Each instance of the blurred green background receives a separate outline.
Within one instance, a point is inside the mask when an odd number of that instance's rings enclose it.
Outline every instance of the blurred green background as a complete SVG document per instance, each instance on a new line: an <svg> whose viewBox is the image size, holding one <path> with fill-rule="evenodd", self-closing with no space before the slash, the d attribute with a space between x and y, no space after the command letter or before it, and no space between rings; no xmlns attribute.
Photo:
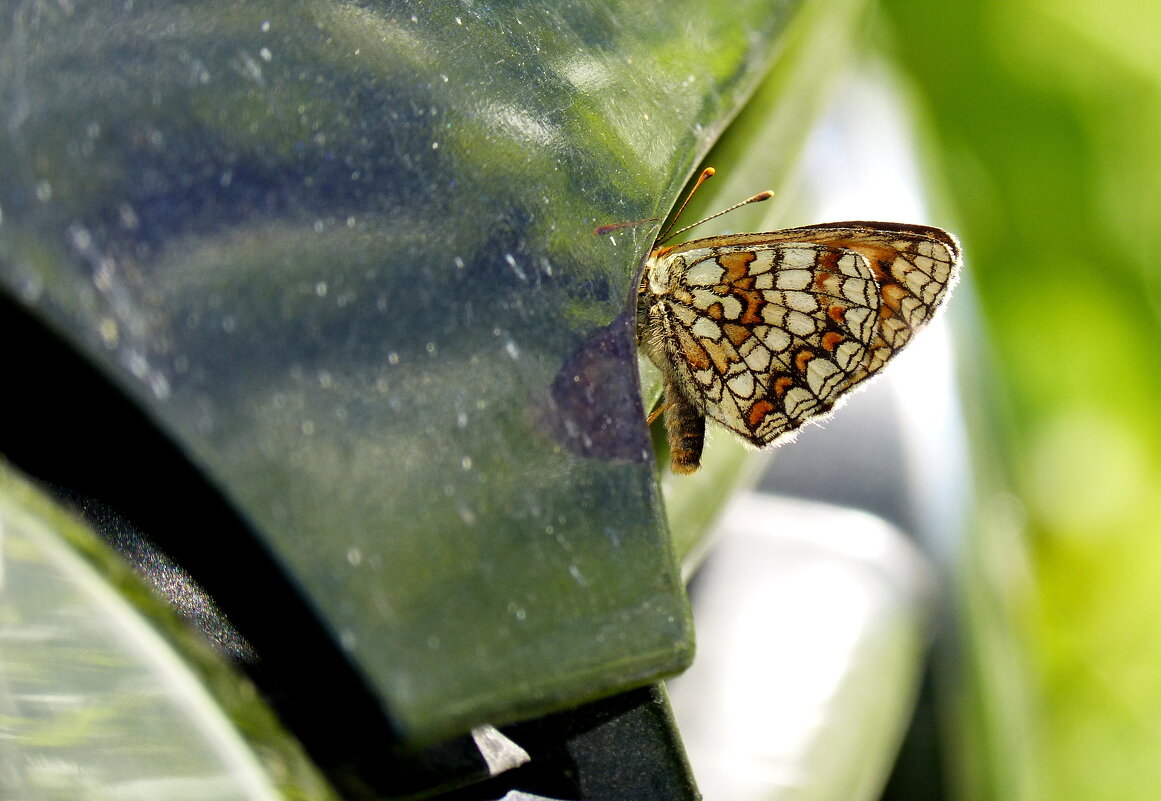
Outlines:
<svg viewBox="0 0 1161 801"><path fill-rule="evenodd" d="M1161 251L1154 244L1161 193L1161 4L1147 0L955 0L938 4L913 0L884 0L877 29L926 104L948 202L961 222L968 272L979 298L979 336L966 344L988 369L964 376L970 412L986 423L975 427L981 470L978 537L962 570L970 655L963 661L957 751L965 754L963 797L1017 799L1153 799L1161 785L1161 460L1160 369L1156 350L1161 343Z"/></svg>

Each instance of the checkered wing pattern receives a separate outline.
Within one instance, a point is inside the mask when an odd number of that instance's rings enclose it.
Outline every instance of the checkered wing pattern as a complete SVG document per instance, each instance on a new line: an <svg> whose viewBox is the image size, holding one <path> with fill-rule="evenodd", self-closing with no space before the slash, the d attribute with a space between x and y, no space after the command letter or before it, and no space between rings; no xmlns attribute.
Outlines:
<svg viewBox="0 0 1161 801"><path fill-rule="evenodd" d="M669 396L729 428L755 446L768 445L832 409L838 401L885 365L931 317L956 281L961 253L954 237L941 229L892 223L842 222L764 233L712 237L654 250L648 258L639 296L639 336L643 349L664 373Z"/></svg>

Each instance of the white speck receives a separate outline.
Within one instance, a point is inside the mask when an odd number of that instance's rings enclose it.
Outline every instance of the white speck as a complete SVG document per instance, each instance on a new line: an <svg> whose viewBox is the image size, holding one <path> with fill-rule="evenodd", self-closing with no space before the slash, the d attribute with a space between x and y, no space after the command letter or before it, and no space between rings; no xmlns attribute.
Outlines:
<svg viewBox="0 0 1161 801"><path fill-rule="evenodd" d="M474 525L477 521L476 515L471 510L466 507L461 506L459 509L459 515L463 523L470 526Z"/></svg>
<svg viewBox="0 0 1161 801"><path fill-rule="evenodd" d="M270 62L272 58L272 54L270 50L266 47L262 47L259 51L260 57L266 62Z"/></svg>
<svg viewBox="0 0 1161 801"><path fill-rule="evenodd" d="M353 547L348 550L346 556L348 563L353 566L357 566L362 562L363 556L360 549L357 547Z"/></svg>
<svg viewBox="0 0 1161 801"><path fill-rule="evenodd" d="M354 228L356 225L356 219L353 215L346 218L346 224L348 228Z"/></svg>
<svg viewBox="0 0 1161 801"><path fill-rule="evenodd" d="M133 350L129 350L125 355L125 364L135 377L139 378L143 378L148 374L149 368L148 362L140 352Z"/></svg>
<svg viewBox="0 0 1161 801"><path fill-rule="evenodd" d="M318 281L315 286L315 294L319 297L325 297L328 292L328 284L324 281Z"/></svg>
<svg viewBox="0 0 1161 801"><path fill-rule="evenodd" d="M322 220L316 220L313 226L313 230L317 233L322 233L324 229L325 225Z"/></svg>
<svg viewBox="0 0 1161 801"><path fill-rule="evenodd" d="M134 210L129 204L125 203L118 207L118 213L122 226L129 230L136 230L139 226L139 219Z"/></svg>
<svg viewBox="0 0 1161 801"><path fill-rule="evenodd" d="M574 564L569 567L569 573L580 586L584 587L588 586L586 581L578 566Z"/></svg>
<svg viewBox="0 0 1161 801"><path fill-rule="evenodd" d="M343 649L347 651L353 651L356 647L358 639L355 633L349 630L345 630L340 633L340 644Z"/></svg>
<svg viewBox="0 0 1161 801"><path fill-rule="evenodd" d="M505 254L504 258L506 262L517 276L519 278L524 281L528 281L527 276L519 266L514 257L510 254Z"/></svg>
<svg viewBox="0 0 1161 801"><path fill-rule="evenodd" d="M312 420L305 420L301 425L301 429L302 433L306 436L312 436L315 431L315 426Z"/></svg>
<svg viewBox="0 0 1161 801"><path fill-rule="evenodd" d="M445 74L440 74L440 77L443 83L448 83L449 81L449 77Z"/></svg>
<svg viewBox="0 0 1161 801"><path fill-rule="evenodd" d="M37 301L40 297L44 290L44 282L37 276L33 276L23 281L18 285L18 290L22 299L30 303Z"/></svg>
<svg viewBox="0 0 1161 801"><path fill-rule="evenodd" d="M109 291L113 285L116 268L115 263L112 259L107 258L103 258L98 261L98 266L93 276L94 285L103 292Z"/></svg>
<svg viewBox="0 0 1161 801"><path fill-rule="evenodd" d="M458 412L456 420L458 428L466 428L468 421L468 415L464 412Z"/></svg>
<svg viewBox="0 0 1161 801"><path fill-rule="evenodd" d="M333 387L334 383L333 376L328 371L322 370L318 373L317 379L320 387L326 389Z"/></svg>
<svg viewBox="0 0 1161 801"><path fill-rule="evenodd" d="M439 146L439 142L433 142L432 145L432 149L434 150L438 150Z"/></svg>
<svg viewBox="0 0 1161 801"><path fill-rule="evenodd" d="M464 456L461 460L461 465L462 469L466 471L472 469L472 460L470 456Z"/></svg>
<svg viewBox="0 0 1161 801"><path fill-rule="evenodd" d="M150 388L158 400L166 400L170 395L171 391L171 387L165 376L156 371L151 371L148 381Z"/></svg>
<svg viewBox="0 0 1161 801"><path fill-rule="evenodd" d="M262 21L260 28L263 33L270 31L270 21Z"/></svg>
<svg viewBox="0 0 1161 801"><path fill-rule="evenodd" d="M453 260L456 267L461 270L465 268L465 264L464 260L460 257L456 256Z"/></svg>
<svg viewBox="0 0 1161 801"><path fill-rule="evenodd" d="M610 235L609 240L612 245L612 246L616 247L617 244L614 236Z"/></svg>
<svg viewBox="0 0 1161 801"><path fill-rule="evenodd" d="M74 248L79 251L84 252L88 250L92 243L92 238L90 232L85 228L78 225L70 226L68 231L69 237Z"/></svg>
<svg viewBox="0 0 1161 801"><path fill-rule="evenodd" d="M111 349L116 347L120 339L119 327L115 319L107 317L100 319L98 327L98 331L101 338L107 348Z"/></svg>
<svg viewBox="0 0 1161 801"><path fill-rule="evenodd" d="M242 67L244 72L255 82L261 84L263 83L261 67L247 52L242 55Z"/></svg>
<svg viewBox="0 0 1161 801"><path fill-rule="evenodd" d="M455 17L455 21L457 25L462 25L463 23L460 17L456 16L458 17Z"/></svg>
<svg viewBox="0 0 1161 801"><path fill-rule="evenodd" d="M512 359L514 360L518 359L520 355L520 351L517 345L513 341L509 340L505 345L505 350Z"/></svg>
<svg viewBox="0 0 1161 801"><path fill-rule="evenodd" d="M400 362L400 358L397 352L390 352L387 358L390 365L396 365Z"/></svg>
<svg viewBox="0 0 1161 801"><path fill-rule="evenodd" d="M426 352L430 355L435 355L437 348L435 342L428 342L425 346Z"/></svg>

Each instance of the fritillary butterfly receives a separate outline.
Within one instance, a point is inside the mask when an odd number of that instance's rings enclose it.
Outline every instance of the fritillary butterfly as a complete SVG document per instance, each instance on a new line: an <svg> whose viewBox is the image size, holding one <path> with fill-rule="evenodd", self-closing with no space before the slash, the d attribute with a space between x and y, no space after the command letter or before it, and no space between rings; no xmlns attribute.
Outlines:
<svg viewBox="0 0 1161 801"><path fill-rule="evenodd" d="M699 467L707 416L758 448L789 439L802 424L828 414L842 398L880 371L932 317L956 281L961 263L960 245L952 234L935 227L895 223L853 221L821 224L762 233L714 236L665 247L667 228L647 258L638 294L638 343L664 376L664 411L674 472L692 473ZM772 196L767 191L737 205L760 201ZM705 171L697 185L714 173Z"/></svg>

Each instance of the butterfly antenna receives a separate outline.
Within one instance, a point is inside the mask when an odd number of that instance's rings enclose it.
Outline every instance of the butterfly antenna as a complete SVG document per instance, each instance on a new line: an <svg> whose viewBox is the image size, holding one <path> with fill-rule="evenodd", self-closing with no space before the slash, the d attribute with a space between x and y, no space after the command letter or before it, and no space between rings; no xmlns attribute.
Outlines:
<svg viewBox="0 0 1161 801"><path fill-rule="evenodd" d="M656 239L655 246L659 245L703 223L714 219L746 205L767 200L774 196L774 192L770 189L760 193L671 233L671 231L695 193L705 181L714 176L717 171L712 167L707 167L701 173L667 226ZM656 221L657 217L641 220L609 224L600 226L593 230L594 235L603 236L620 229L635 226L645 222Z"/></svg>
<svg viewBox="0 0 1161 801"><path fill-rule="evenodd" d="M662 232L657 239L658 244L667 241L669 233L678 220L693 196L704 182L715 175L716 171L713 167L707 167L702 171L693 187L691 188L667 227Z"/></svg>
<svg viewBox="0 0 1161 801"><path fill-rule="evenodd" d="M774 196L774 191L766 190L705 218L671 233L669 231L673 226L672 222L656 244L661 244L701 224L719 217L744 206L754 203L762 202ZM705 178L709 177L703 172L702 178L694 186L695 191ZM681 205L683 210L690 197L687 195L686 202ZM691 189L690 196L693 192Z"/></svg>
<svg viewBox="0 0 1161 801"><path fill-rule="evenodd" d="M597 236L606 236L614 231L639 225L643 223L658 221L659 218L654 217L628 222L612 223L599 226L593 230L593 234Z"/></svg>

